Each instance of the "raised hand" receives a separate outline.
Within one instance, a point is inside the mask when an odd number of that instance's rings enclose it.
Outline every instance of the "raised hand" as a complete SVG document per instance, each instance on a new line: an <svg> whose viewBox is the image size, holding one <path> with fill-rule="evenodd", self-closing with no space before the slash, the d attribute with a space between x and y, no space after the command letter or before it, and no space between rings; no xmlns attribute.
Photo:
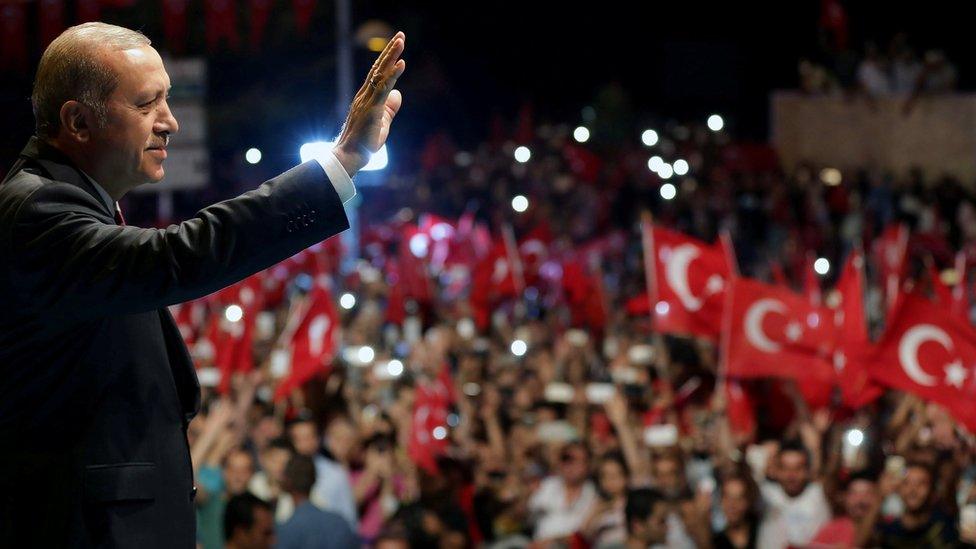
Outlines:
<svg viewBox="0 0 976 549"><path fill-rule="evenodd" d="M354 98L334 151L337 158L351 177L368 163L371 154L379 150L387 139L392 122L402 103L402 97L399 91L393 89L397 80L405 69L405 61L399 58L404 49L405 35L399 31L389 42L380 54L370 70L364 83Z"/></svg>

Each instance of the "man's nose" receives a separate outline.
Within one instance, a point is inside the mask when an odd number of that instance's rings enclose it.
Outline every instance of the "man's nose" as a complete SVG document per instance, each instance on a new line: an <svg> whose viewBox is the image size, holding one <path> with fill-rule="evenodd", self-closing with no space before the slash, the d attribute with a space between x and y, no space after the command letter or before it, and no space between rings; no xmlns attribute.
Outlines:
<svg viewBox="0 0 976 549"><path fill-rule="evenodd" d="M173 115L167 103L162 102L160 116L157 118L156 123L153 129L157 133L167 132L171 134L176 134L179 130L179 125L176 119Z"/></svg>

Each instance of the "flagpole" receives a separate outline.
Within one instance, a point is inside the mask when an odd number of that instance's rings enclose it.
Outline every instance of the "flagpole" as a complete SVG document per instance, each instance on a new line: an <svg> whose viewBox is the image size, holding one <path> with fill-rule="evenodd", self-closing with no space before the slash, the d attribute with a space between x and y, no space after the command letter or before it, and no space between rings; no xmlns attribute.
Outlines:
<svg viewBox="0 0 976 549"><path fill-rule="evenodd" d="M656 270L654 264L656 258L655 253L653 234L653 214L648 210L643 210L641 214L641 231L644 254L645 283L648 295L649 313L652 329L654 325L655 310L658 294L657 289Z"/></svg>
<svg viewBox="0 0 976 549"><path fill-rule="evenodd" d="M502 234L513 279L518 298L516 301L516 315L521 320L525 315L525 309L524 296L525 284L523 268L512 225L506 222L502 227Z"/></svg>
<svg viewBox="0 0 976 549"><path fill-rule="evenodd" d="M720 241L729 266L730 277L728 286L725 291L725 300L723 306L722 326L719 344L719 361L716 373L716 391L724 403L727 385L728 359L731 332L733 297L733 286L739 275L738 265L731 236L727 229L723 229L720 235Z"/></svg>

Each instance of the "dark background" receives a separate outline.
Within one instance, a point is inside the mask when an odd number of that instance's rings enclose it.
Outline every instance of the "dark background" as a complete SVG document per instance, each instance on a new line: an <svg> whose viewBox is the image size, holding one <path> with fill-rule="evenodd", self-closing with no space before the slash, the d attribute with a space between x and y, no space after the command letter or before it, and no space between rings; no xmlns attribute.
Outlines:
<svg viewBox="0 0 976 549"><path fill-rule="evenodd" d="M796 86L796 63L802 56L820 57L817 24L821 2L813 0L766 3L730 2L599 2L576 4L545 2L437 2L369 0L353 2L353 28L370 19L380 19L407 33L407 72L399 84L406 100L392 137L396 145L395 170L413 170L415 153L429 135L444 129L463 146L471 146L486 136L492 117L499 115L513 125L521 106L531 103L535 122L581 123L582 109L608 93L628 107L635 127L667 118L690 119L722 112L732 133L740 138L766 140L769 90ZM319 1L309 37L296 38L289 0L278 0L260 53L224 51L210 55L208 99L215 186L236 175L229 165L242 162L243 151L255 145L265 153L260 176L295 164L298 146L314 137L332 137L339 126L335 114L333 2ZM850 22L851 45L859 51L866 40L876 40L884 47L894 32L905 31L918 51L940 47L959 68L961 88L973 87L974 60L969 53L972 22L965 4L938 0L910 5L875 2L844 2ZM0 173L10 165L34 127L29 104L31 74L5 75L0 82L0 103L9 123L0 140ZM166 52L158 0L144 0L129 8L103 10L103 20L143 30L162 52ZM204 55L203 5L200 1L190 3L188 55ZM357 86L375 55L364 49L356 49ZM240 2L238 27L246 45L248 20L246 2ZM66 23L73 23L74 3L66 3ZM33 29L37 7L32 3L28 23ZM35 40L33 66L40 53Z"/></svg>

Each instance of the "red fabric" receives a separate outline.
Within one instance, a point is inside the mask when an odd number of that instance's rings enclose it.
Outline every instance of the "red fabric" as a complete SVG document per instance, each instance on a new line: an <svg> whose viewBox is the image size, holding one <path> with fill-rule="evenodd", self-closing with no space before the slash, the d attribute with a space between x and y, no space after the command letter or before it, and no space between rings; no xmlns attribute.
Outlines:
<svg viewBox="0 0 976 549"><path fill-rule="evenodd" d="M682 335L692 335L717 340L720 335L725 292L730 274L729 262L719 244L708 244L680 233L657 227L652 228L644 226L645 268L653 274L650 278L651 305L655 311L654 319L655 329L661 332Z"/></svg>
<svg viewBox="0 0 976 549"><path fill-rule="evenodd" d="M264 39L265 32L274 0L249 0L250 26L249 39L251 50L256 51L260 50Z"/></svg>
<svg viewBox="0 0 976 549"><path fill-rule="evenodd" d="M739 380L729 379L725 385L726 397L726 412L730 427L734 435L744 436L753 434L757 427L754 402Z"/></svg>
<svg viewBox="0 0 976 549"><path fill-rule="evenodd" d="M162 0L163 30L166 45L169 51L177 55L185 53L187 29L186 21L187 15L187 7L190 0Z"/></svg>
<svg viewBox="0 0 976 549"><path fill-rule="evenodd" d="M258 273L222 290L210 297L218 305L217 312L212 319L210 334L210 340L214 347L214 362L221 375L218 391L225 395L229 390L232 377L236 373L244 373L252 371L254 367L253 356L253 333L257 314L263 307L262 273ZM233 305L240 306L244 315L238 322L231 322L225 318L225 308Z"/></svg>
<svg viewBox="0 0 976 549"><path fill-rule="evenodd" d="M596 331L602 331L606 325L606 314L602 281L598 272L590 273L580 261L574 261L563 264L563 289L571 315L571 325L575 327L587 327Z"/></svg>
<svg viewBox="0 0 976 549"><path fill-rule="evenodd" d="M296 329L290 343L291 351L291 366L289 374L279 384L274 393L274 400L278 401L288 397L293 390L317 376L328 372L332 361L338 349L341 329L341 321L331 293L325 285L317 284L307 297L308 304L304 311L302 320Z"/></svg>
<svg viewBox="0 0 976 549"><path fill-rule="evenodd" d="M408 455L417 465L432 474L437 474L439 470L436 461L436 457L443 454L449 443L448 438L438 439L434 437L434 431L438 426L447 429L447 416L453 397L453 391L449 373L444 365L437 378L429 381L420 381L416 386L416 395L413 411L411 431L407 449Z"/></svg>
<svg viewBox="0 0 976 549"><path fill-rule="evenodd" d="M972 327L953 316L945 314L944 308L913 293L901 297L901 303L883 337L868 355L869 372L875 381L886 386L912 393L924 399L942 404L960 421L972 429L976 426L976 411L971 404L976 397L976 376L972 370L976 360L976 332Z"/></svg>
<svg viewBox="0 0 976 549"><path fill-rule="evenodd" d="M930 256L926 261L926 267L934 298L936 302L943 306L950 307L953 301L952 294L952 290L942 281L940 273L933 259Z"/></svg>
<svg viewBox="0 0 976 549"><path fill-rule="evenodd" d="M846 406L856 409L866 405L878 398L883 392L882 388L872 382L862 358L870 344L863 304L864 286L864 261L861 253L853 252L846 260L836 287L840 301L834 309L834 320L837 327L837 348L834 353L834 362L843 401Z"/></svg>
<svg viewBox="0 0 976 549"><path fill-rule="evenodd" d="M833 368L828 358L834 346L834 329L829 311L823 308L812 306L805 297L785 289L749 279L734 277L730 287L727 351L727 375L734 377L780 377L797 379L812 378L827 381L833 380Z"/></svg>
<svg viewBox="0 0 976 549"><path fill-rule="evenodd" d="M205 3L206 43L208 51L217 51L222 43L234 50L238 49L240 45L240 38L237 27L237 0L210 0Z"/></svg>
<svg viewBox="0 0 976 549"><path fill-rule="evenodd" d="M874 244L874 258L880 272L883 285L887 311L890 315L896 307L898 298L901 294L901 286L907 260L909 234L907 227L901 224L892 224L885 228Z"/></svg>
<svg viewBox="0 0 976 549"><path fill-rule="evenodd" d="M316 0L292 0L292 5L295 15L296 30L300 36L305 36L308 32L316 6Z"/></svg>

